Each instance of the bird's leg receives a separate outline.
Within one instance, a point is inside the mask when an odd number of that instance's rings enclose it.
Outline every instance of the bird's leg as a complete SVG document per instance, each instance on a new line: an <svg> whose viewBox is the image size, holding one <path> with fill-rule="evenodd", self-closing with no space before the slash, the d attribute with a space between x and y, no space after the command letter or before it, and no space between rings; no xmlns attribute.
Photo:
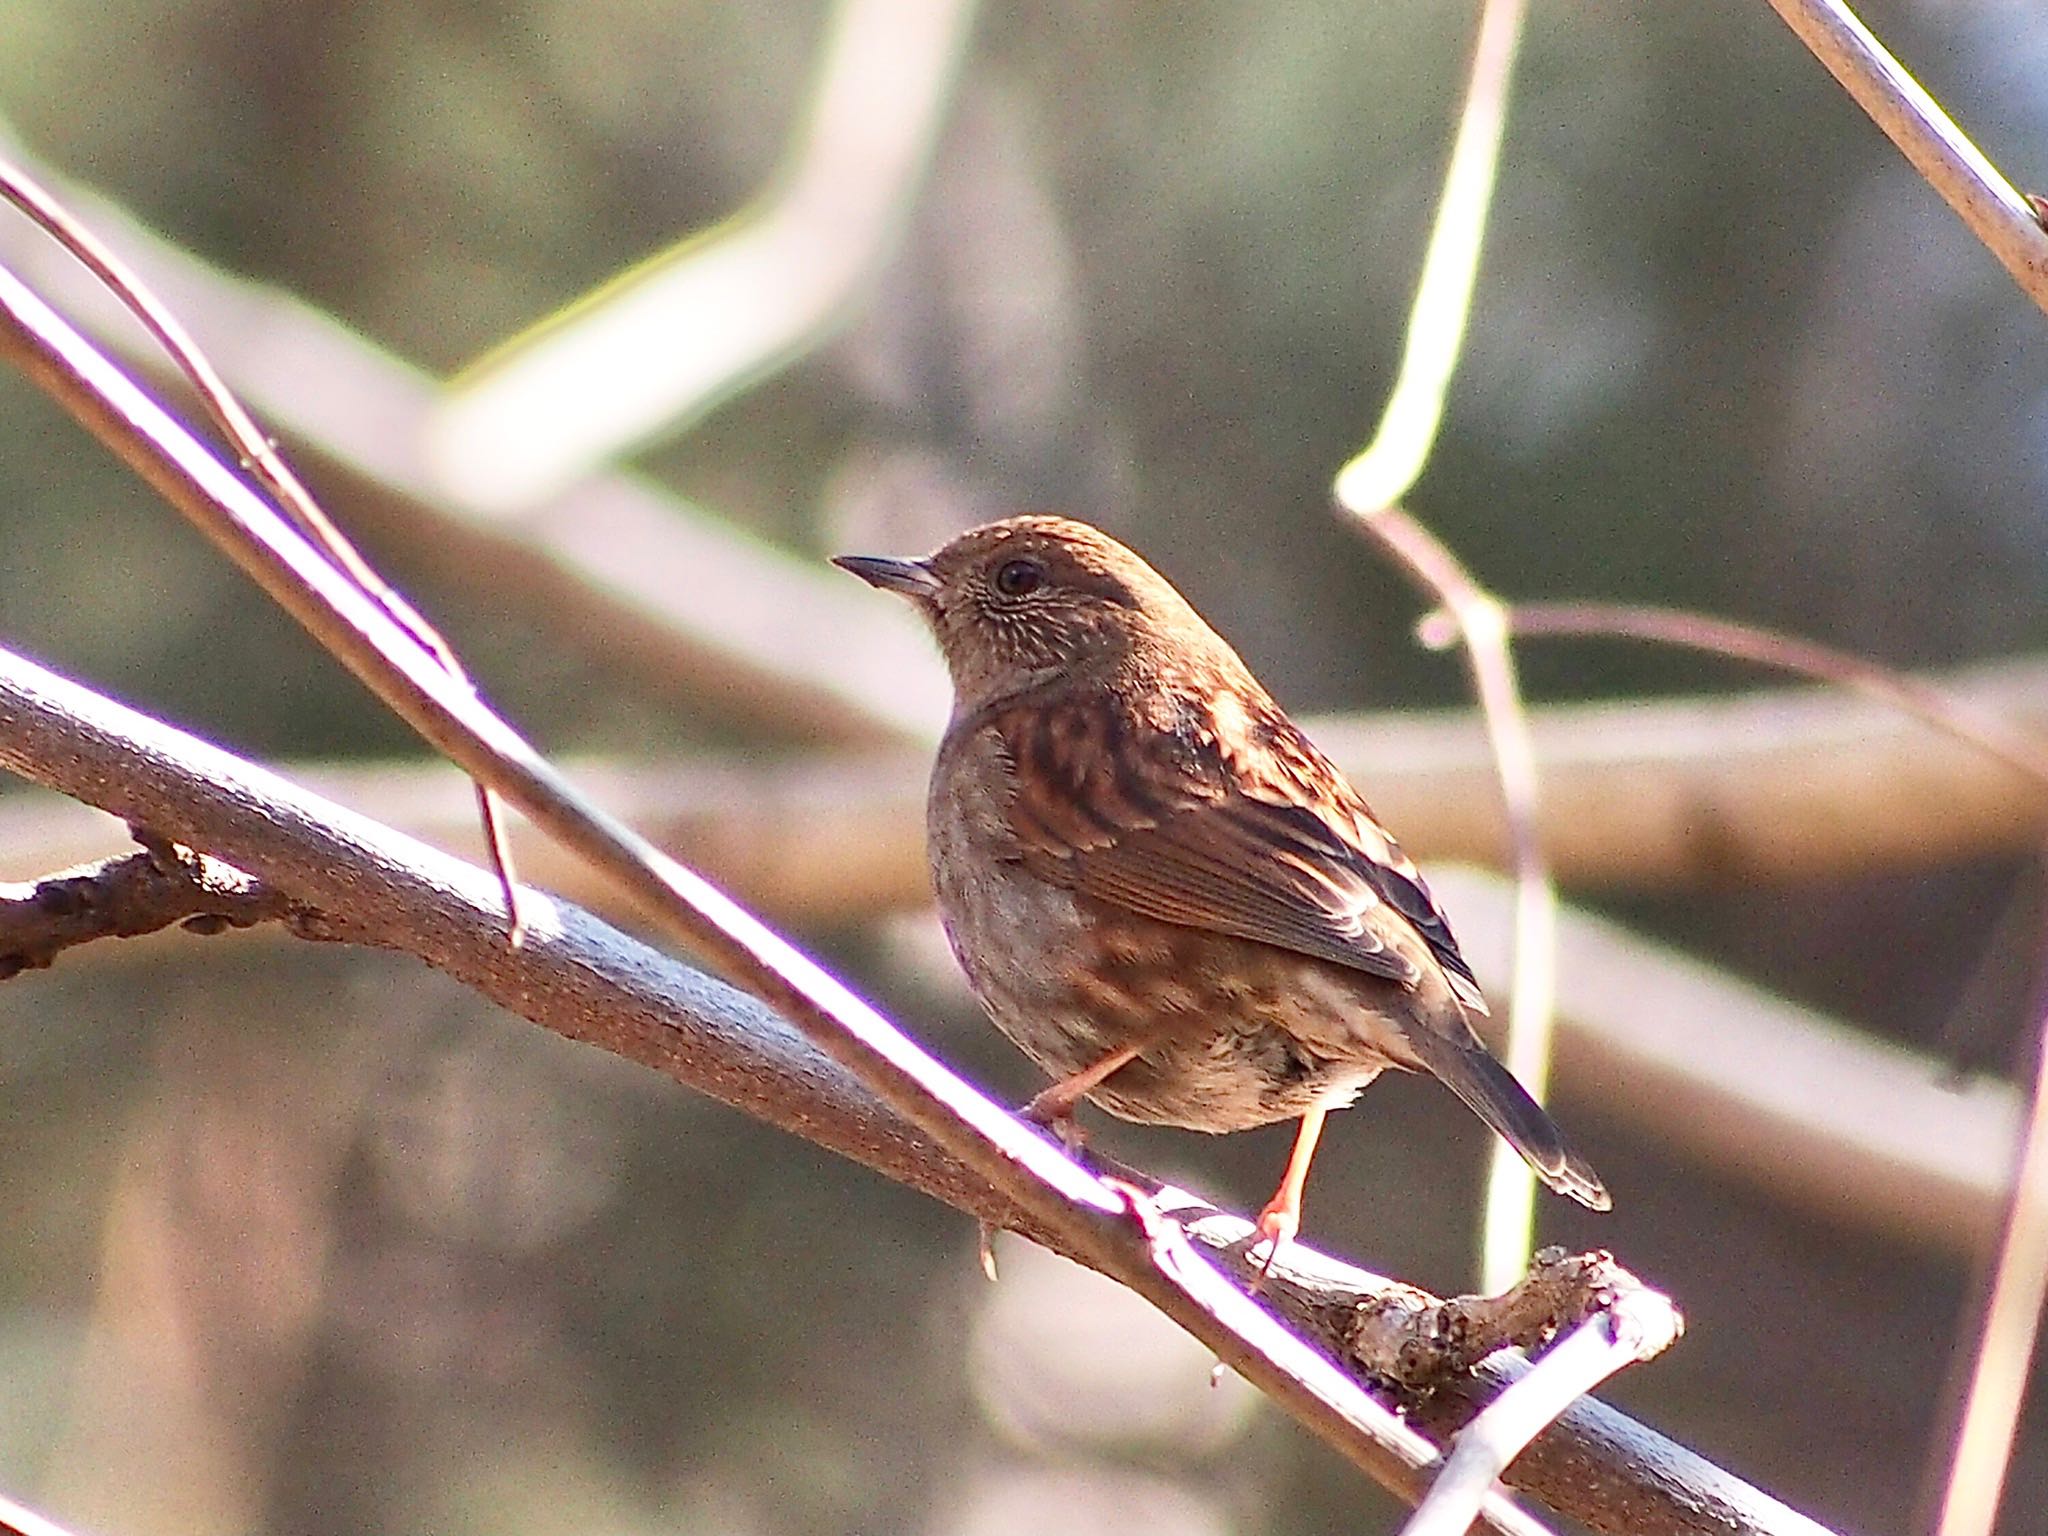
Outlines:
<svg viewBox="0 0 2048 1536"><path fill-rule="evenodd" d="M1070 1153L1080 1152L1084 1140L1074 1117L1080 1099L1136 1057L1157 1037L1147 1037L1117 1050L1087 1068L1050 1086L1017 1111L1021 1118L1051 1130ZM985 1275L993 1282L997 1274L993 1245L994 1228L985 1220L979 1224L979 1258Z"/></svg>
<svg viewBox="0 0 2048 1536"><path fill-rule="evenodd" d="M1078 1151L1083 1142L1074 1118L1079 1101L1150 1046L1156 1037L1148 1036L1112 1052L1088 1067L1057 1082L1037 1095L1017 1112L1022 1118L1052 1130L1070 1151Z"/></svg>
<svg viewBox="0 0 2048 1536"><path fill-rule="evenodd" d="M1317 1105L1302 1116L1286 1169L1278 1189L1259 1214L1256 1225L1260 1241L1271 1244L1254 1285L1255 1291L1266 1282L1283 1244L1294 1237L1300 1225L1300 1211L1307 1174L1328 1113L1325 1107Z"/></svg>

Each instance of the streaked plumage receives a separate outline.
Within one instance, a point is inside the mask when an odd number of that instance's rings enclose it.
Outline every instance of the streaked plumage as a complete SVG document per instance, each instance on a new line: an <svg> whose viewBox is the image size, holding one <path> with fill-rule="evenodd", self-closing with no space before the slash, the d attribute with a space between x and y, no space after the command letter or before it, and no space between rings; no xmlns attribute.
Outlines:
<svg viewBox="0 0 2048 1536"><path fill-rule="evenodd" d="M928 811L930 853L941 914L956 955L997 1026L1058 1081L1034 1106L1048 1119L1071 1115L1073 1088L1121 1117L1219 1132L1307 1116L1290 1178L1261 1220L1272 1236L1287 1236L1322 1111L1347 1102L1387 1066L1435 1074L1518 1150L1548 1184L1599 1210L1610 1203L1600 1182L1516 1081L1488 1055L1467 1020L1486 1004L1427 885L1359 796L1184 599L1136 555L1087 524L1025 516L968 531L922 562L848 556L840 564L912 599L935 631L954 679L955 709L934 768Z"/></svg>

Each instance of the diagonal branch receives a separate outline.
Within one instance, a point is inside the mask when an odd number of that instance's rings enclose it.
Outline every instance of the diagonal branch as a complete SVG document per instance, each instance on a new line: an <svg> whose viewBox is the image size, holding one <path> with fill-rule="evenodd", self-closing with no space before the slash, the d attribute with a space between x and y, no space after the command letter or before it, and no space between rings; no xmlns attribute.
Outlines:
<svg viewBox="0 0 2048 1536"><path fill-rule="evenodd" d="M250 471L296 528L422 646L455 681L475 690L453 648L411 603L383 579L321 507L180 322L123 261L20 167L0 156L0 193L90 270L161 345L198 394L215 423ZM523 926L517 902L517 874L502 807L493 791L479 783L476 792L477 808L507 902L509 942L520 943Z"/></svg>
<svg viewBox="0 0 2048 1536"><path fill-rule="evenodd" d="M834 977L701 876L668 858L574 790L527 742L440 668L412 637L313 549L162 409L10 274L0 270L0 351L15 361L181 511L419 734L605 875L668 935L696 949L775 1008L817 1048L855 1073L882 1102L1006 1196L1029 1226L1060 1233L1078 1254L1158 1306L1367 1473L1410 1495L1433 1449L1241 1291L1194 1283L1201 1259L1162 1263L1159 1242L1126 1201L1038 1133L1015 1120L930 1057ZM1499 1501L1488 1504L1491 1523L1508 1530L1525 1518Z"/></svg>
<svg viewBox="0 0 2048 1536"><path fill-rule="evenodd" d="M371 539L401 544L422 574L473 587L483 582L509 596L538 632L632 673L642 687L780 734L864 744L936 737L947 699L945 677L913 616L859 599L845 583L631 473L596 474L514 521L451 497L427 467L421 434L438 398L439 382L297 298L222 271L196 258L114 203L42 170L39 176L108 239L208 344L223 373L262 414L319 457L330 481L349 496L352 523ZM156 376L159 358L120 317L103 286L22 221L0 218L0 260L122 356ZM0 152L35 167L0 124ZM868 684L881 671L897 681L880 694Z"/></svg>
<svg viewBox="0 0 2048 1536"><path fill-rule="evenodd" d="M1843 0L1771 0L1772 7L1996 258L2033 302L2048 311L2048 236L2037 213L1897 59L1889 53Z"/></svg>
<svg viewBox="0 0 2048 1536"><path fill-rule="evenodd" d="M216 749L0 651L0 764L190 846L209 848L286 899L285 921L300 936L380 946L412 954L557 1034L608 1049L986 1220L1014 1227L1072 1258L1124 1279L1128 1254L1071 1221L1043 1221L1007 1190L883 1104L868 1087L759 1001L649 949L579 909L530 889L524 893L535 920L529 943L516 952L502 942L502 900L485 872L416 843ZM1299 1334L1286 1347L1306 1355L1308 1338L1329 1355L1434 1384L1431 1392L1373 1389L1442 1442L1524 1368L1495 1351L1475 1378L1451 1374L1474 1360L1473 1344L1537 1343L1556 1328L1574 1326L1618 1283L1615 1270L1584 1260L1549 1261L1519 1290L1493 1302L1446 1302L1320 1257L1293 1244L1275 1275L1270 1300ZM1515 1464L1512 1481L1595 1531L1646 1536L1703 1536L1735 1530L1766 1536L1826 1536L1817 1526L1670 1441L1590 1399L1578 1403ZM1239 1285L1249 1278L1248 1221L1142 1181L1151 1205L1174 1220L1137 1229L1205 1300L1235 1314L1242 1297L1209 1267L1221 1263ZM1381 1473L1415 1494L1415 1475L1389 1454ZM1179 1319L1188 1308L1168 1295L1160 1303ZM1512 1530L1527 1524L1502 1508ZM1319 1354L1312 1368L1335 1374Z"/></svg>

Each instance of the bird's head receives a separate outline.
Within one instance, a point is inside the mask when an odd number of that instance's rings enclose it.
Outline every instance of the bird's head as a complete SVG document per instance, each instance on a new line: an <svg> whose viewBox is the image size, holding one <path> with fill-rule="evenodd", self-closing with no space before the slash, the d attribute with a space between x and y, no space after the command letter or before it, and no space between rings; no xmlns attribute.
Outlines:
<svg viewBox="0 0 2048 1536"><path fill-rule="evenodd" d="M839 556L833 562L875 586L907 597L932 628L950 670L958 709L964 712L1059 676L1080 677L1143 665L1151 655L1203 656L1213 650L1235 662L1235 656L1170 584L1128 548L1088 524L1061 517L1028 514L965 531L926 558Z"/></svg>

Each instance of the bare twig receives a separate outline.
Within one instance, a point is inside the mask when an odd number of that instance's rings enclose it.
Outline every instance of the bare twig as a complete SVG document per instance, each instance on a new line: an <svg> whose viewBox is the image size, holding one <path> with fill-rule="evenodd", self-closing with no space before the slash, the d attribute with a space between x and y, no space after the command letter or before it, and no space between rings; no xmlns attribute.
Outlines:
<svg viewBox="0 0 2048 1536"><path fill-rule="evenodd" d="M1654 1357L1676 1340L1683 1325L1667 1301L1653 1292L1637 1291L1618 1296L1609 1308L1583 1322L1547 1352L1462 1431L1430 1491L1404 1528L1403 1536L1463 1536L1475 1520L1493 1483L1532 1441L1574 1403L1619 1369Z"/></svg>
<svg viewBox="0 0 2048 1536"><path fill-rule="evenodd" d="M1515 639L1604 636L1645 640L1735 659L1857 691L1973 746L2041 783L2048 784L2048 738L1965 709L1945 690L1863 657L1755 625L1676 609L1602 603L1534 602L1509 605L1505 615L1508 631ZM1428 615L1418 630L1424 644L1441 648L1455 638L1447 615Z"/></svg>
<svg viewBox="0 0 2048 1536"><path fill-rule="evenodd" d="M513 952L497 938L503 906L487 874L384 829L220 751L0 651L0 764L191 845L208 847L289 899L286 921L303 937L382 946L417 956L526 1018L649 1067L980 1217L1022 1231L1067 1256L1115 1274L1129 1256L1063 1221L1046 1224L994 1182L885 1106L865 1085L760 1002L650 949L570 905L528 890L536 927L527 946ZM1575 1406L1516 1466L1511 1480L1593 1530L1641 1536L1717 1536L1733 1528L1771 1536L1819 1536L1819 1528L1650 1430L1589 1399ZM1290 1244L1268 1298L1296 1329L1338 1358L1430 1358L1442 1318L1488 1319L1496 1341L1533 1343L1611 1276L1584 1259L1550 1266L1519 1299L1443 1303ZM1496 1352L1477 1379L1435 1376L1431 1394L1389 1396L1441 1441L1474 1415L1519 1368ZM1250 1223L1175 1190L1146 1196L1185 1225L1188 1241L1242 1282L1251 1274ZM1362 1303L1396 1291L1411 1311L1407 1330L1382 1315L1355 1349L1350 1339ZM1173 1249L1170 1261L1205 1287L1190 1250ZM1166 1236L1147 1223L1147 1243Z"/></svg>
<svg viewBox="0 0 2048 1536"><path fill-rule="evenodd" d="M424 616L374 569L319 505L173 313L112 250L23 169L0 156L0 195L30 218L96 276L157 341L197 392L208 412L241 459L294 525L425 649L455 681L474 692L474 686L452 648ZM477 806L507 901L509 941L516 945L522 937L513 854L499 801L487 785L476 785Z"/></svg>
<svg viewBox="0 0 2048 1536"><path fill-rule="evenodd" d="M62 951L103 937L138 937L178 923L195 932L213 933L282 918L284 901L227 864L171 843L152 840L154 846L79 869L69 870L23 885L0 883L0 980L50 965Z"/></svg>
<svg viewBox="0 0 2048 1536"><path fill-rule="evenodd" d="M1391 505L1373 509L1350 507L1359 525L1394 555L1418 586L1455 617L1482 712L1507 824L1516 895L1515 943L1505 1055L1506 1065L1540 1103L1546 1095L1555 1033L1557 899L1540 833L1541 797L1529 720L1522 701L1500 602L1481 587L1448 548L1404 509ZM1489 1291L1504 1288L1525 1267L1533 1245L1535 1182L1527 1166L1503 1141L1491 1147L1482 1244L1481 1283Z"/></svg>
<svg viewBox="0 0 2048 1536"><path fill-rule="evenodd" d="M1772 7L1951 207L2036 304L2048 311L2048 237L2037 214L1896 58L1887 51L1843 0L1771 0Z"/></svg>
<svg viewBox="0 0 2048 1536"><path fill-rule="evenodd" d="M2048 1013L2037 1028L2032 1102L2016 1148L2003 1229L1984 1298L1975 1358L1964 1394L1947 1482L1940 1504L1937 1536L1989 1536L1995 1524L2035 1351L2044 1303L2048 1303Z"/></svg>
<svg viewBox="0 0 2048 1536"><path fill-rule="evenodd" d="M1647 1289L1606 1252L1572 1255L1554 1247L1536 1254L1530 1271L1504 1293L1439 1300L1395 1284L1359 1301L1345 1331L1346 1353L1375 1374L1413 1390L1428 1391L1468 1372L1504 1347L1532 1352L1613 1307L1619 1299ZM1672 1337L1683 1326L1672 1303L1660 1294L1655 1305L1670 1315Z"/></svg>
<svg viewBox="0 0 2048 1536"><path fill-rule="evenodd" d="M576 792L505 723L439 669L411 637L321 557L186 432L12 276L0 271L1 349L153 485L424 738L519 807L540 828L605 872L665 933L695 947L774 1006L824 1052L856 1072L880 1099L1008 1196L1037 1227L1061 1232L1080 1252L1166 1312L1363 1470L1412 1494L1417 1467L1401 1426L1240 1292L1196 1294L1180 1268L1156 1263L1156 1246L1133 1220L1127 1204L1050 1143L967 1086L821 967L699 875L667 858Z"/></svg>
<svg viewBox="0 0 2048 1536"><path fill-rule="evenodd" d="M1371 442L1339 472L1334 493L1339 504L1359 515L1398 503L1415 485L1433 448L1468 321L1497 176L1509 88L1526 8L1525 0L1484 0L1455 141L1406 329L1403 354L1396 381Z"/></svg>

